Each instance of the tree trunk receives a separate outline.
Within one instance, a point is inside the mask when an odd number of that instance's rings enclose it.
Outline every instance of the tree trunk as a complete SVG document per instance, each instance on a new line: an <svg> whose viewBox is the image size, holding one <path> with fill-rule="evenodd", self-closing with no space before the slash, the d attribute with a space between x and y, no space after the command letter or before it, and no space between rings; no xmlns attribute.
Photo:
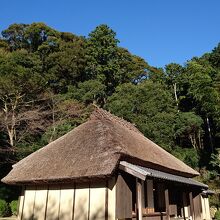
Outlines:
<svg viewBox="0 0 220 220"><path fill-rule="evenodd" d="M179 106L177 92L177 85L175 82L173 85L174 93L176 104L178 111L179 113L179 108L178 110Z"/></svg>
<svg viewBox="0 0 220 220"><path fill-rule="evenodd" d="M53 95L51 99L52 101L52 107L51 105L52 111L52 126L53 128L52 133L49 140L49 143L53 141L54 135L56 131L55 120L55 103Z"/></svg>
<svg viewBox="0 0 220 220"><path fill-rule="evenodd" d="M212 154L214 151L213 146L213 142L212 137L210 125L210 124L208 116L206 119L208 131L210 144Z"/></svg>
<svg viewBox="0 0 220 220"><path fill-rule="evenodd" d="M196 138L196 135L194 134L190 134L189 137L190 140L192 145L195 150L199 150L198 149Z"/></svg>
<svg viewBox="0 0 220 220"><path fill-rule="evenodd" d="M2 100L4 104L3 113L4 111L4 117L5 125L9 139L9 142L12 147L14 147L15 142L16 138L16 112L18 105L19 99L23 98L22 97L20 94L16 94L14 99L10 98L11 97L6 97L2 98ZM11 107L8 107L9 106Z"/></svg>

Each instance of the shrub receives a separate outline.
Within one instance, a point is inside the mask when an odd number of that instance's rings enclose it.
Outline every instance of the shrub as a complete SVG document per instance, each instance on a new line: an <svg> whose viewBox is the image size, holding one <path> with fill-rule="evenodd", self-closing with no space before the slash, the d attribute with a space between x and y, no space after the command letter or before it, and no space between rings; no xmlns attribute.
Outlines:
<svg viewBox="0 0 220 220"><path fill-rule="evenodd" d="M220 211L218 209L215 214L214 219L219 220L220 220Z"/></svg>
<svg viewBox="0 0 220 220"><path fill-rule="evenodd" d="M5 217L10 216L10 209L7 202L5 200L1 200L0 198L0 217Z"/></svg>
<svg viewBox="0 0 220 220"><path fill-rule="evenodd" d="M18 201L17 200L13 200L12 202L11 200L10 206L12 214L13 215L17 215L17 213Z"/></svg>
<svg viewBox="0 0 220 220"><path fill-rule="evenodd" d="M199 156L196 150L192 148L186 148L176 147L172 152L172 154L193 168L197 168L199 165Z"/></svg>

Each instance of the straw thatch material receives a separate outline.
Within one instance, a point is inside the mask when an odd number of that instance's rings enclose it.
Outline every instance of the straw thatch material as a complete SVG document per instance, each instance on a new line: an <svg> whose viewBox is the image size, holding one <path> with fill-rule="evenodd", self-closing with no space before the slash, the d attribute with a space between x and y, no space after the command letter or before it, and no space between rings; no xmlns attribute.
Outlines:
<svg viewBox="0 0 220 220"><path fill-rule="evenodd" d="M138 130L135 126L126 121L115 116L104 110L97 108L93 113L88 121L74 129L65 135L30 155L14 165L12 170L2 181L10 184L53 183L79 181L87 181L93 178L105 178L113 175L117 168L121 159L139 165L144 166L171 173L188 177L192 177L199 174L197 172L173 156L145 137Z"/></svg>

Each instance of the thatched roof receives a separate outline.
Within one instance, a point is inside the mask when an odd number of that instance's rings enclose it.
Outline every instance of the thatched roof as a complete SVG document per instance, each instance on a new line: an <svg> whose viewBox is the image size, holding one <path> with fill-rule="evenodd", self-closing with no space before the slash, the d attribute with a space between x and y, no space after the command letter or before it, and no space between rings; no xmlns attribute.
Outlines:
<svg viewBox="0 0 220 220"><path fill-rule="evenodd" d="M134 164L148 167L174 174L187 177L192 177L199 174L197 172L182 162L148 139L133 125L124 120L117 117L104 110L96 108L89 120L71 131L65 135L30 155L14 165L12 171L1 181L11 184L15 184L52 183L79 181L86 181L93 178L105 178L114 174L121 160L127 161Z"/></svg>

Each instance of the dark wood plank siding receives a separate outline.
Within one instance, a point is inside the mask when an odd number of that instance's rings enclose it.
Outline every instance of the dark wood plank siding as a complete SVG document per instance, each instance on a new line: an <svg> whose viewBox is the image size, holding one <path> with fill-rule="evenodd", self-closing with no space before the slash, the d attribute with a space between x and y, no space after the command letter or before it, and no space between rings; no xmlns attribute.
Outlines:
<svg viewBox="0 0 220 220"><path fill-rule="evenodd" d="M192 192L189 192L190 208L190 215L191 215L193 220L195 220L194 206L193 200L193 196Z"/></svg>
<svg viewBox="0 0 220 220"><path fill-rule="evenodd" d="M128 182L129 180L125 174L119 174L117 179L116 186L116 218L119 219L127 219L132 218L132 192L130 188L129 189L129 184Z"/></svg>

